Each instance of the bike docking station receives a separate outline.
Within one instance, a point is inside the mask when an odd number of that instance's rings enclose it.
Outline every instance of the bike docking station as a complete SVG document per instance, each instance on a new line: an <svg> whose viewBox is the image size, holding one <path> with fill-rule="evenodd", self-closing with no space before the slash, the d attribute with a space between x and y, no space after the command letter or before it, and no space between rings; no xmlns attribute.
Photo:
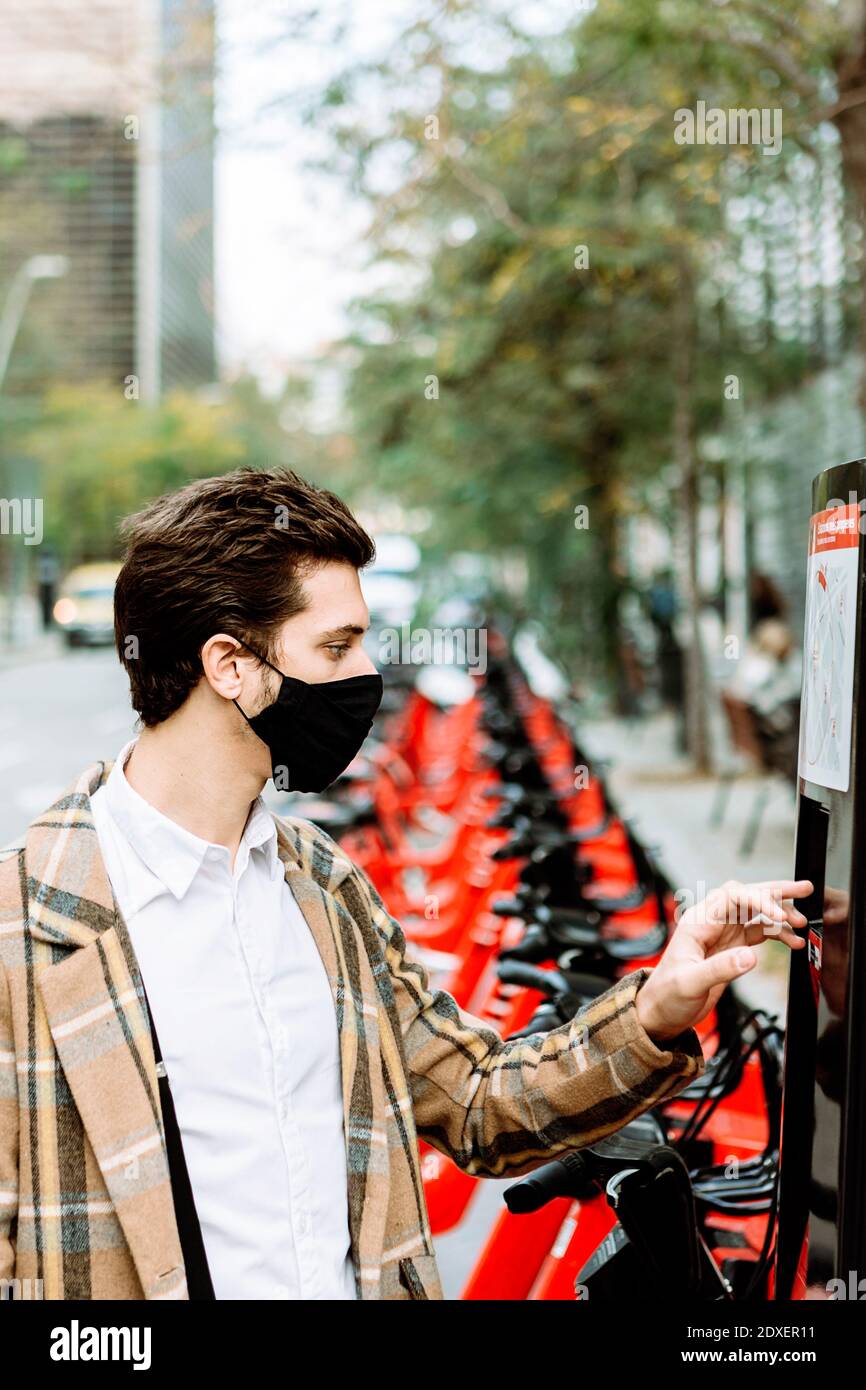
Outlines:
<svg viewBox="0 0 866 1390"><path fill-rule="evenodd" d="M791 952L784 1066L774 1300L858 1300L866 1298L866 1141L863 1088L866 1075L866 684L863 678L866 563L866 458L828 469L813 480L808 559L794 877L810 879L814 894L796 904L808 918L807 949Z"/></svg>

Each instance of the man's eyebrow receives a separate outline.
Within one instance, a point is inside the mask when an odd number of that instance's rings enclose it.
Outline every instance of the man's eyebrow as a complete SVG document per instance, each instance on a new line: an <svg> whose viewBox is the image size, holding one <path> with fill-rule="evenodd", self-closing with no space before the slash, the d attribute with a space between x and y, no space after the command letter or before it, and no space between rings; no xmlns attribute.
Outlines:
<svg viewBox="0 0 866 1390"><path fill-rule="evenodd" d="M369 624L362 626L350 623L329 631L320 634L319 640L324 643L339 640L351 636L363 636L368 629Z"/></svg>

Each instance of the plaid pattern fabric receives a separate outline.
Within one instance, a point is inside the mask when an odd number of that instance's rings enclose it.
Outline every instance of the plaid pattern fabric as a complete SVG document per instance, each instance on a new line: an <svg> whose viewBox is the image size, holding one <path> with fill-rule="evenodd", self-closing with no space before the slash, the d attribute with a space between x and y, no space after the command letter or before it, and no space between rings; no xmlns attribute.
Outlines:
<svg viewBox="0 0 866 1390"><path fill-rule="evenodd" d="M649 971L636 970L556 1030L510 1041L458 1006L450 994L434 988L369 880L325 833L301 818L277 819L279 851L289 883L317 944L330 980L339 1026L353 1262L360 1299L443 1298L421 1179L419 1135L471 1175L498 1178L523 1174L564 1151L599 1139L686 1086L705 1066L697 1034L689 1029L664 1050L655 1046L640 1025L633 1000ZM89 799L108 776L110 762L91 766L57 802L30 825L24 843L3 850L0 874L0 1277L39 1281L47 1299L182 1299L188 1297L170 1187L152 1045L140 972L100 854Z"/></svg>

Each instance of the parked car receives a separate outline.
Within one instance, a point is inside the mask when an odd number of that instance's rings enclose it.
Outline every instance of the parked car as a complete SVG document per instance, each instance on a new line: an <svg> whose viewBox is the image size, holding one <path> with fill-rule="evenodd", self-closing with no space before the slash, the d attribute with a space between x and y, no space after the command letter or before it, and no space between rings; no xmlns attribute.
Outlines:
<svg viewBox="0 0 866 1390"><path fill-rule="evenodd" d="M115 582L121 566L118 562L98 562L80 566L69 572L62 584L53 612L54 620L62 632L68 646L108 644L114 641L114 618L113 601Z"/></svg>

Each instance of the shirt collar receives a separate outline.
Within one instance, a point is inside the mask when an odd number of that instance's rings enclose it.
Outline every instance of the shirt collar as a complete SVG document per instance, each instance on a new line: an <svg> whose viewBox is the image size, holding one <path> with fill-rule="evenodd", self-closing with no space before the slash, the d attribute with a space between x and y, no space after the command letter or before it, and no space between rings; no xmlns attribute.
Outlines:
<svg viewBox="0 0 866 1390"><path fill-rule="evenodd" d="M276 825L261 796L253 800L239 849L239 854L245 845L250 852L258 848L265 854L271 878L281 871L278 849L278 841Z"/></svg>
<svg viewBox="0 0 866 1390"><path fill-rule="evenodd" d="M195 835L160 812L134 790L125 776L124 767L137 739L132 739L120 751L105 783L107 806L116 824L145 866L178 901L182 900L200 869L209 850L225 849ZM261 797L257 797L251 806L236 858L236 872L243 872L251 852L258 848L266 855L270 874L273 878L279 866L276 826Z"/></svg>

